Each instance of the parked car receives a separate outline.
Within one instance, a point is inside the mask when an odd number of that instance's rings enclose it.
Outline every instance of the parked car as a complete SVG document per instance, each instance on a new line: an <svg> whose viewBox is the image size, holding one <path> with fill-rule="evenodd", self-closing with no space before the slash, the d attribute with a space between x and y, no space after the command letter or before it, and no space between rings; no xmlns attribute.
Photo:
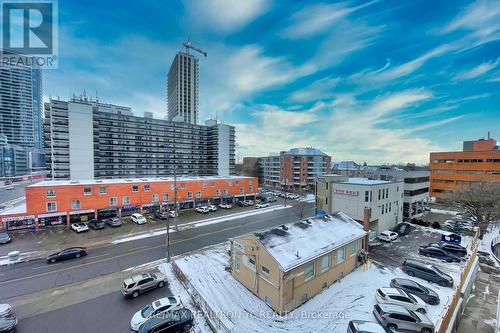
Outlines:
<svg viewBox="0 0 500 333"><path fill-rule="evenodd" d="M398 234L396 232L388 230L384 231L382 231L378 237L381 241L390 242L397 239L398 238Z"/></svg>
<svg viewBox="0 0 500 333"><path fill-rule="evenodd" d="M418 277L423 279L427 281L436 283L444 287L453 287L453 278L449 275L444 273L434 266L420 261L407 259L402 263L401 269L410 276L414 277Z"/></svg>
<svg viewBox="0 0 500 333"><path fill-rule="evenodd" d="M259 203L255 205L255 207L256 209L261 208L269 207L269 203L265 202L263 203Z"/></svg>
<svg viewBox="0 0 500 333"><path fill-rule="evenodd" d="M107 224L112 227L118 227L122 225L122 221L117 217L111 217L113 218L108 218L106 221Z"/></svg>
<svg viewBox="0 0 500 333"><path fill-rule="evenodd" d="M396 232L399 236L405 236L410 233L411 229L411 225L408 223L400 223L393 228L392 231Z"/></svg>
<svg viewBox="0 0 500 333"><path fill-rule="evenodd" d="M207 206L209 210L209 211L213 212L217 211L217 206L215 205L211 205Z"/></svg>
<svg viewBox="0 0 500 333"><path fill-rule="evenodd" d="M217 206L219 206L219 208L226 209L230 209L233 207L230 204L226 203L221 203Z"/></svg>
<svg viewBox="0 0 500 333"><path fill-rule="evenodd" d="M167 283L167 279L166 275L160 272L155 272L153 273L145 273L128 278L123 281L122 290L122 294L125 296L130 296L136 298L140 294L150 290L158 288L162 288Z"/></svg>
<svg viewBox="0 0 500 333"><path fill-rule="evenodd" d="M251 200L245 200L244 203L246 206L253 206L254 204L255 203Z"/></svg>
<svg viewBox="0 0 500 333"><path fill-rule="evenodd" d="M158 210L154 212L154 216L159 219L161 220L165 220L168 218L173 218L177 216L175 211L174 210L166 211L160 211Z"/></svg>
<svg viewBox="0 0 500 333"><path fill-rule="evenodd" d="M403 308L402 306L389 304L376 304L374 307L373 313L376 318L381 324L384 327L393 331L400 331L426 333L434 333L434 324L426 315Z"/></svg>
<svg viewBox="0 0 500 333"><path fill-rule="evenodd" d="M166 313L174 310L178 310L182 308L182 304L180 298L173 296L169 296L155 301L147 305L142 309L136 312L133 316L131 320L131 329L134 331L138 331L141 325L142 325L151 318L156 317L163 317Z"/></svg>
<svg viewBox="0 0 500 333"><path fill-rule="evenodd" d="M419 249L419 254L428 257L430 257L442 260L448 262L460 262L461 258L458 256L454 254L448 252L440 248L432 246L420 246Z"/></svg>
<svg viewBox="0 0 500 333"><path fill-rule="evenodd" d="M376 299L379 304L392 304L399 305L407 309L412 311L416 311L423 314L427 313L427 307L426 303L417 296L413 296L400 289L394 288L378 288L375 294Z"/></svg>
<svg viewBox="0 0 500 333"><path fill-rule="evenodd" d="M235 205L241 207L245 207L246 205L244 201L239 201L241 200L237 201L236 200Z"/></svg>
<svg viewBox="0 0 500 333"><path fill-rule="evenodd" d="M348 323L347 332L348 333L392 333L392 332L386 329L378 323L369 321L361 320L352 320Z"/></svg>
<svg viewBox="0 0 500 333"><path fill-rule="evenodd" d="M141 214L137 213L135 213L131 215L131 218L132 222L133 222L140 225L140 224L144 224L147 223L147 219Z"/></svg>
<svg viewBox="0 0 500 333"><path fill-rule="evenodd" d="M206 206L203 206L195 208L196 211L203 214L208 213L210 212L209 208Z"/></svg>
<svg viewBox="0 0 500 333"><path fill-rule="evenodd" d="M14 188L14 186L10 185L11 186L7 186L6 189L7 190L13 190Z"/></svg>
<svg viewBox="0 0 500 333"><path fill-rule="evenodd" d="M12 240L11 236L9 234L5 233L0 233L0 244L6 244L11 242Z"/></svg>
<svg viewBox="0 0 500 333"><path fill-rule="evenodd" d="M276 196L272 195L270 195L267 197L267 201L270 202L276 202L277 200Z"/></svg>
<svg viewBox="0 0 500 333"><path fill-rule="evenodd" d="M3 333L10 333L16 331L17 321L11 306L8 304L0 304L0 332Z"/></svg>
<svg viewBox="0 0 500 333"><path fill-rule="evenodd" d="M92 229L97 230L104 229L105 227L105 222L101 220L95 220L95 219L88 222L88 227L90 227Z"/></svg>
<svg viewBox="0 0 500 333"><path fill-rule="evenodd" d="M171 311L165 315L160 317L155 317L148 320L142 325L140 327L138 333L149 333L172 332L187 332L192 328L193 324L193 314L189 309L185 308L179 308L181 309Z"/></svg>
<svg viewBox="0 0 500 333"><path fill-rule="evenodd" d="M75 223L71 224L71 229L78 233L84 232L89 230L87 223L81 222L77 222L79 223Z"/></svg>
<svg viewBox="0 0 500 333"><path fill-rule="evenodd" d="M429 246L431 246L439 248L448 252L456 255L462 257L467 255L467 249L461 245L449 243L441 241L440 242L434 243L429 243L428 247Z"/></svg>
<svg viewBox="0 0 500 333"><path fill-rule="evenodd" d="M54 263L57 261L66 260L68 259L79 258L83 256L86 256L87 254L86 248L82 247L71 247L50 255L45 259L49 263Z"/></svg>
<svg viewBox="0 0 500 333"><path fill-rule="evenodd" d="M420 298L425 302L432 305L437 305L440 301L439 296L436 292L431 289L424 286L412 280L400 278L396 278L391 280L390 285L391 287L396 288L403 290L407 293L414 295Z"/></svg>

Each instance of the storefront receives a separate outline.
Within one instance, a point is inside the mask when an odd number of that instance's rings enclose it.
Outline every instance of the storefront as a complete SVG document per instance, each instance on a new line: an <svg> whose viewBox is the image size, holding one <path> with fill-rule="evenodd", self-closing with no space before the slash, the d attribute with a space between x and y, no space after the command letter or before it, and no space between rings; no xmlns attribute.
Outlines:
<svg viewBox="0 0 500 333"><path fill-rule="evenodd" d="M70 214L70 223L87 222L94 219L95 217L95 211L92 209L88 210L71 211Z"/></svg>
<svg viewBox="0 0 500 333"><path fill-rule="evenodd" d="M196 199L195 203L194 201L194 206L196 207L205 206L209 204L210 202L210 200L206 199Z"/></svg>
<svg viewBox="0 0 500 333"><path fill-rule="evenodd" d="M230 196L226 196L222 198L222 200L224 203L228 203L231 204L235 202L234 198Z"/></svg>
<svg viewBox="0 0 500 333"><path fill-rule="evenodd" d="M222 201L223 200L219 197L215 197L209 200L210 204L217 205L221 203Z"/></svg>
<svg viewBox="0 0 500 333"><path fill-rule="evenodd" d="M140 209L140 206L136 205L126 205L121 207L121 216L130 216L135 213L139 213Z"/></svg>
<svg viewBox="0 0 500 333"><path fill-rule="evenodd" d="M2 219L2 220L4 227L5 228L10 231L14 230L33 229L35 226L35 216L33 215L26 215L28 216L24 216L8 217Z"/></svg>
<svg viewBox="0 0 500 333"><path fill-rule="evenodd" d="M39 228L46 228L60 226L66 226L67 222L67 216L66 212L57 212L55 213L39 214L38 217L38 224Z"/></svg>
<svg viewBox="0 0 500 333"><path fill-rule="evenodd" d="M97 217L99 220L104 219L106 219L119 216L118 215L118 208L106 208L102 209L98 209L97 212Z"/></svg>
<svg viewBox="0 0 500 333"><path fill-rule="evenodd" d="M164 211L168 211L176 209L175 208L175 202L171 201L169 202L162 202L160 208L160 210Z"/></svg>
<svg viewBox="0 0 500 333"><path fill-rule="evenodd" d="M186 209L190 209L194 208L194 201L192 200L186 200L178 203L179 205L179 210Z"/></svg>
<svg viewBox="0 0 500 333"><path fill-rule="evenodd" d="M147 214L149 213L153 213L156 211L160 210L160 204L158 203L153 203L149 204L146 204L142 205L142 209L143 213Z"/></svg>

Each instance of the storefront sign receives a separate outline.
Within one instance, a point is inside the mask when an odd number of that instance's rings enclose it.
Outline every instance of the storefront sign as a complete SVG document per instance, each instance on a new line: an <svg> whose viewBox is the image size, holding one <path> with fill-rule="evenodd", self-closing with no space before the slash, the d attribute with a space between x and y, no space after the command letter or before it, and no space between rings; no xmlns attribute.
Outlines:
<svg viewBox="0 0 500 333"><path fill-rule="evenodd" d="M18 221L33 219L36 217L33 215L27 215L29 216L24 216L8 217L2 218L2 220L3 222Z"/></svg>
<svg viewBox="0 0 500 333"><path fill-rule="evenodd" d="M121 207L123 208L121 209L135 209L139 207L136 205L126 205Z"/></svg>
<svg viewBox="0 0 500 333"><path fill-rule="evenodd" d="M357 191L348 190L344 189L334 189L334 193L336 194L352 196L358 196L359 194L359 192Z"/></svg>
<svg viewBox="0 0 500 333"><path fill-rule="evenodd" d="M56 213L52 213L40 214L39 213L38 218L56 217L59 216L66 216L66 212L54 212Z"/></svg>
<svg viewBox="0 0 500 333"><path fill-rule="evenodd" d="M144 208L157 206L160 204L158 203L149 203L151 204L145 204L141 206Z"/></svg>
<svg viewBox="0 0 500 333"><path fill-rule="evenodd" d="M83 214L94 213L94 210L92 209L87 209L89 210L84 210L74 211L70 212L70 215Z"/></svg>

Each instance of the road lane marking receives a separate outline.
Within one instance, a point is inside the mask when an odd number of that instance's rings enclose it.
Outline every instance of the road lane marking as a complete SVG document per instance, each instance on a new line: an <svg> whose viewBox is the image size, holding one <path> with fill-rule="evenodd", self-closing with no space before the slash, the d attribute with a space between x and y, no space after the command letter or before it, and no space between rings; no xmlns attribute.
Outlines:
<svg viewBox="0 0 500 333"><path fill-rule="evenodd" d="M40 269L53 267L59 265L63 264L59 262L60 263L56 263L48 265L33 267L31 268L35 270Z"/></svg>
<svg viewBox="0 0 500 333"><path fill-rule="evenodd" d="M75 266L68 267L32 275L23 277L0 282L0 286L1 285L9 283L22 281L33 278L38 277L45 276L51 274L55 274L63 272L77 268L84 267L103 262L110 260L115 259L150 250L166 247L166 244L160 244L162 245L153 246L138 250L125 253L108 258L106 258L95 261L88 262ZM199 235L170 242L170 245L175 244L181 243L211 235L245 226L263 222L263 220L257 220L252 222L247 222L243 224L230 227L218 230L211 232L204 233Z"/></svg>

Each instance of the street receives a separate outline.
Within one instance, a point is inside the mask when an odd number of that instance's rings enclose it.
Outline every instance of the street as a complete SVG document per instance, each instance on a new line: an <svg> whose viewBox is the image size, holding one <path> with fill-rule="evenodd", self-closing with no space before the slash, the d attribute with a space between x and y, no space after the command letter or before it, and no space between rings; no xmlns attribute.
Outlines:
<svg viewBox="0 0 500 333"><path fill-rule="evenodd" d="M123 332L128 326L132 314L149 301L168 293L167 289L157 290L130 302L122 297L119 291L122 279L132 274L122 270L166 257L166 236L161 235L89 250L87 257L49 265L42 260L33 261L12 266L0 267L0 302L5 302L13 305L20 321L18 332ZM171 252L173 256L225 241L231 237L299 219L302 208L294 207L269 212L261 215L249 216L229 221L186 230L171 234ZM313 203L308 203L304 211L312 212ZM58 317L74 319L66 321L57 321Z"/></svg>

